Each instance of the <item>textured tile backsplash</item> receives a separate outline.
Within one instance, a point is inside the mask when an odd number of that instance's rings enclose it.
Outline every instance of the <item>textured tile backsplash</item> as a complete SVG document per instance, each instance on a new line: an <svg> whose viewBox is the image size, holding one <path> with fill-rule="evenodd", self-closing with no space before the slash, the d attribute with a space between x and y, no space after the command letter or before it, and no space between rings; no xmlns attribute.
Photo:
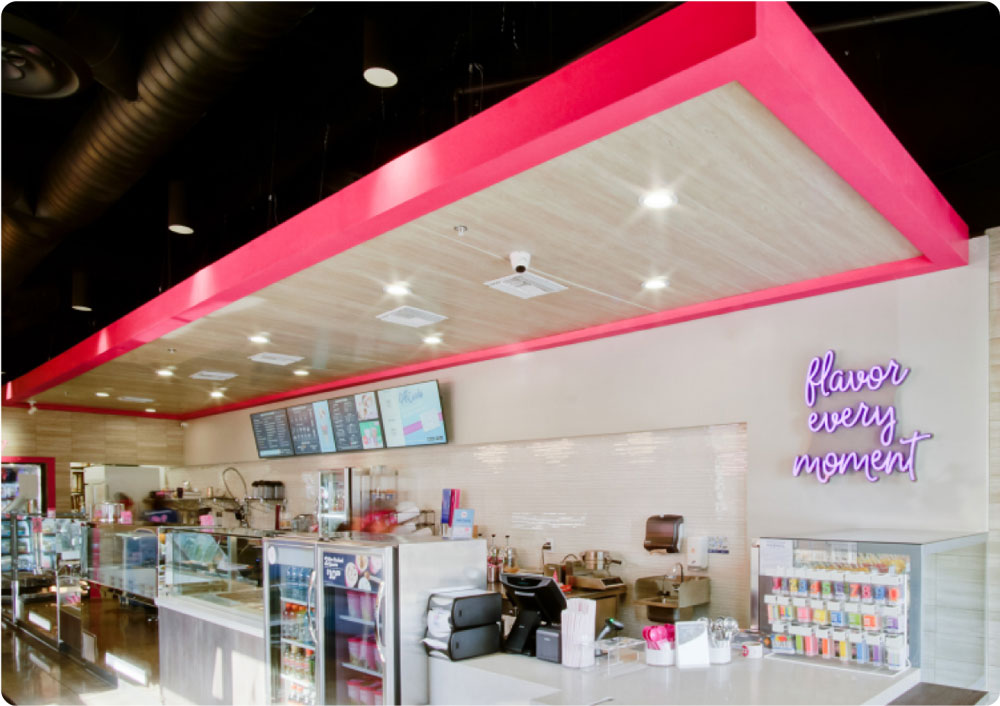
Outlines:
<svg viewBox="0 0 1000 706"><path fill-rule="evenodd" d="M541 546L548 538L554 547L544 558L553 563L572 553L579 554L588 549L604 550L623 563L614 569L628 583L630 603L636 578L664 574L684 555L651 555L642 548L647 517L659 514L679 514L685 516L684 536L709 536L725 538L729 554L710 554L706 574L712 579L709 616L732 615L746 626L749 613L749 563L746 530L746 481L747 459L746 424L732 424L645 432L465 446L455 445L352 454L337 454L239 464L248 484L259 479L283 480L288 488L291 514L315 511L316 470L351 465L383 465L398 469L400 497L440 512L441 488L454 487L462 490L462 506L475 509L478 529L488 539L494 532L502 545L507 534L522 566L537 567L541 560ZM193 487L220 486L223 465L170 470L171 485L190 480ZM645 620L642 610L628 605L620 614L632 635Z"/></svg>

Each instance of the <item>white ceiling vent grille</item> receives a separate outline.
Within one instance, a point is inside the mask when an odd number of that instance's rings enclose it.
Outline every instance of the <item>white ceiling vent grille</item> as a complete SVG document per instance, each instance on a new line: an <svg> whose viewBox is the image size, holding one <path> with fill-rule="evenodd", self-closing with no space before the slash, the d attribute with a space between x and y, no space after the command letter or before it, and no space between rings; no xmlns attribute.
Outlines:
<svg viewBox="0 0 1000 706"><path fill-rule="evenodd" d="M505 277L484 283L485 285L502 292L525 299L531 298L568 289L567 287L527 271L526 273L513 274Z"/></svg>
<svg viewBox="0 0 1000 706"><path fill-rule="evenodd" d="M304 356L298 356L274 353L266 352L262 352L249 357L249 359L257 362L275 365L284 366L303 360Z"/></svg>
<svg viewBox="0 0 1000 706"><path fill-rule="evenodd" d="M439 322L448 318L448 317L417 308L404 305L390 311L379 314L376 318L386 322L412 327L421 327Z"/></svg>

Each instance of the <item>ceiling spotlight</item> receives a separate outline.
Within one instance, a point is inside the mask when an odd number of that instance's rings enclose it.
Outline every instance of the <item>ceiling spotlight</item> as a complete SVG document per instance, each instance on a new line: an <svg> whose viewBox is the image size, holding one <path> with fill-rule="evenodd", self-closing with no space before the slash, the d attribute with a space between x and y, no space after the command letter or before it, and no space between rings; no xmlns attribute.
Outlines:
<svg viewBox="0 0 1000 706"><path fill-rule="evenodd" d="M174 372L169 369L165 368L163 369L158 369L156 372L157 375L163 377L170 377L174 375Z"/></svg>
<svg viewBox="0 0 1000 706"><path fill-rule="evenodd" d="M468 230L467 226L463 225L457 225L453 227L459 236L464 236Z"/></svg>
<svg viewBox="0 0 1000 706"><path fill-rule="evenodd" d="M677 196L671 191L667 189L663 189L645 193L641 199L642 205L648 208L657 209L667 209L677 204Z"/></svg>
<svg viewBox="0 0 1000 706"><path fill-rule="evenodd" d="M398 77L393 69L394 65L389 55L386 37L377 32L373 21L365 20L364 31L363 77L369 84L382 88L394 87L398 82Z"/></svg>
<svg viewBox="0 0 1000 706"><path fill-rule="evenodd" d="M643 282L643 286L645 289L652 290L665 289L669 284L669 279L666 277L654 277Z"/></svg>
<svg viewBox="0 0 1000 706"><path fill-rule="evenodd" d="M186 208L183 184L179 181L171 181L168 185L168 230L175 233L185 235L189 235L194 233L193 227L191 227Z"/></svg>
<svg viewBox="0 0 1000 706"><path fill-rule="evenodd" d="M222 391L216 390L214 390L210 392L210 397L215 398L221 398L225 395Z"/></svg>
<svg viewBox="0 0 1000 706"><path fill-rule="evenodd" d="M442 341L442 337L438 335L430 335L423 338L423 342L426 344L432 344L430 345L440 344Z"/></svg>
<svg viewBox="0 0 1000 706"><path fill-rule="evenodd" d="M384 290L387 294L398 296L404 296L410 294L410 290L405 283L394 283L386 286Z"/></svg>
<svg viewBox="0 0 1000 706"><path fill-rule="evenodd" d="M150 413L155 413L157 409L153 408L147 408L146 407L145 412Z"/></svg>
<svg viewBox="0 0 1000 706"><path fill-rule="evenodd" d="M32 415L36 413L37 412L36 403L35 401L29 401L29 408L27 412L28 415Z"/></svg>
<svg viewBox="0 0 1000 706"><path fill-rule="evenodd" d="M249 336L249 340L254 343L261 344L266 344L270 342L270 340L268 336L264 334L259 334L255 335Z"/></svg>
<svg viewBox="0 0 1000 706"><path fill-rule="evenodd" d="M307 376L309 375L309 371L304 369L297 369L293 371L293 374L297 376Z"/></svg>
<svg viewBox="0 0 1000 706"><path fill-rule="evenodd" d="M102 392L96 392L95 395L97 397L105 398L109 397L109 393L101 391Z"/></svg>

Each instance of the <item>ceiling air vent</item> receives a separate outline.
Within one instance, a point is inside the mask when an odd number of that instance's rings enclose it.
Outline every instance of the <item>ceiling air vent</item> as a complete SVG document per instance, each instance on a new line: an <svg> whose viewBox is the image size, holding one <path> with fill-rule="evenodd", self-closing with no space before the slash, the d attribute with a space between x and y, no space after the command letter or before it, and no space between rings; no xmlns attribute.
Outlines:
<svg viewBox="0 0 1000 706"><path fill-rule="evenodd" d="M439 322L448 318L448 317L417 308L404 305L392 310L378 315L376 318L386 322L398 324L411 327L421 327Z"/></svg>
<svg viewBox="0 0 1000 706"><path fill-rule="evenodd" d="M485 285L502 292L525 299L531 298L568 289L567 287L532 273L526 272L511 275L484 283Z"/></svg>
<svg viewBox="0 0 1000 706"><path fill-rule="evenodd" d="M267 352L262 352L248 358L256 362L284 366L303 360L305 357Z"/></svg>

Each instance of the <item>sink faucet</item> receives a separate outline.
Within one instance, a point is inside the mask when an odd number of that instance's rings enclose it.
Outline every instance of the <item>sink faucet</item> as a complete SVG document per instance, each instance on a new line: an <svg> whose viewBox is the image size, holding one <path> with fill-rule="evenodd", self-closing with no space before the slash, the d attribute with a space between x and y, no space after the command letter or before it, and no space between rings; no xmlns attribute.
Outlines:
<svg viewBox="0 0 1000 706"><path fill-rule="evenodd" d="M679 562L676 562L668 574L664 574L661 584L661 595L665 596L669 594L666 588L668 582L677 582L677 578L679 573L679 582L683 584L684 578L684 573L683 564Z"/></svg>

